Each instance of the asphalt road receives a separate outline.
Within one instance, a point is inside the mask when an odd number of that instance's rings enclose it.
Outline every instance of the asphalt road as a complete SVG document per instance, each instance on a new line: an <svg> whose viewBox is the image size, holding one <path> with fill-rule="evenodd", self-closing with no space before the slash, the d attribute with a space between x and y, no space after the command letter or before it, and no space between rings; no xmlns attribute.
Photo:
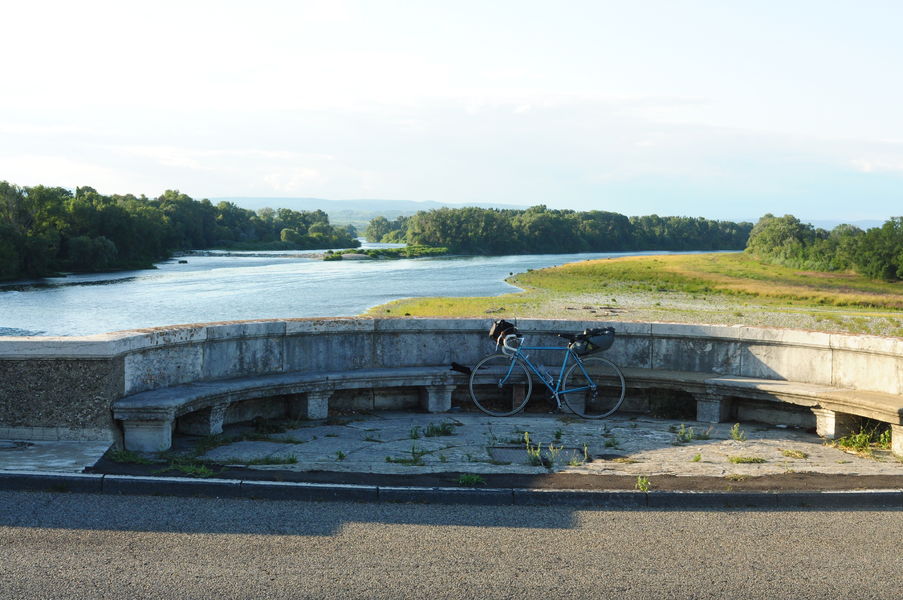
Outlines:
<svg viewBox="0 0 903 600"><path fill-rule="evenodd" d="M562 507L509 507L327 503L0 492L0 598L217 598L519 598L824 598L829 597L892 598L901 596L899 575L903 570L903 511L777 511L773 510L661 511L574 510Z"/></svg>

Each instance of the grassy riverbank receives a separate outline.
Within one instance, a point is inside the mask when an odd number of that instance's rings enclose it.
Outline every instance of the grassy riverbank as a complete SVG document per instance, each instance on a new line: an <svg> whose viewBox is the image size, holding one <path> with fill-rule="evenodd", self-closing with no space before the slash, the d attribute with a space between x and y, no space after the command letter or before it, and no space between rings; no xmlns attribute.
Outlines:
<svg viewBox="0 0 903 600"><path fill-rule="evenodd" d="M757 262L741 252L692 255L637 256L587 261L517 274L507 280L525 292L482 298L432 298L400 300L371 309L368 314L375 316L436 316L475 317L479 316L555 318L755 325L903 336L903 284L872 281L850 273L809 272Z"/></svg>

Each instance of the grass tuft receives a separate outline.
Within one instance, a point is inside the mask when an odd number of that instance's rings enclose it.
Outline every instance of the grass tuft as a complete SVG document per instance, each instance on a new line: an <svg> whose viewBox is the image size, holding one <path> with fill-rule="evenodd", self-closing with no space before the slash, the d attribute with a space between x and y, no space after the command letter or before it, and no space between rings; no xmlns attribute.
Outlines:
<svg viewBox="0 0 903 600"><path fill-rule="evenodd" d="M767 462L764 458L759 457L737 456L729 456L728 459L730 463L737 464L759 464Z"/></svg>
<svg viewBox="0 0 903 600"><path fill-rule="evenodd" d="M807 453L799 450L785 449L781 451L782 455L789 458L806 459L810 456Z"/></svg>
<svg viewBox="0 0 903 600"><path fill-rule="evenodd" d="M139 464L151 464L154 462L149 459L136 452L128 450L111 450L105 455L111 460L116 463Z"/></svg>

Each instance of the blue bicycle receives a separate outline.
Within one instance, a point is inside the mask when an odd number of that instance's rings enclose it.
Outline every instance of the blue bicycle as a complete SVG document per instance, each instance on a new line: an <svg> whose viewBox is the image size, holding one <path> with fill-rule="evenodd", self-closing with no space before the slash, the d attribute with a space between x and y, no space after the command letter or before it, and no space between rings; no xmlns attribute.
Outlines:
<svg viewBox="0 0 903 600"><path fill-rule="evenodd" d="M566 347L525 346L523 335L509 322L501 320L494 323L489 334L495 341L500 352L485 357L471 370L469 388L472 399L480 411L493 416L510 416L523 410L530 398L533 388L532 373L549 389L559 411L563 409L562 401L575 414L588 419L599 419L609 416L619 408L625 396L626 386L622 372L613 362L590 354L606 350L614 343L615 333L613 328L588 329L579 334L556 334L569 342ZM531 361L528 351L560 351L564 353L558 377L554 378L546 368Z"/></svg>

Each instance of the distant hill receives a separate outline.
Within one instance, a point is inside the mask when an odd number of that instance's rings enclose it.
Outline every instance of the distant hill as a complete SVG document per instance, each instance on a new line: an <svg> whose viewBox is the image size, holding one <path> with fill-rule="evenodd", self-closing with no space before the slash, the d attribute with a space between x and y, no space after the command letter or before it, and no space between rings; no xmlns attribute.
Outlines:
<svg viewBox="0 0 903 600"><path fill-rule="evenodd" d="M400 216L412 215L417 212L445 207L458 208L465 206L474 206L486 208L526 209L527 205L511 205L492 203L480 203L452 204L433 201L417 201L370 199L330 200L306 197L218 197L209 199L214 204L223 201L231 202L242 208L256 210L266 207L275 208L287 208L300 211L322 210L328 214L331 223L340 225L351 224L359 228L365 227L371 219L377 216L383 216L391 220Z"/></svg>

